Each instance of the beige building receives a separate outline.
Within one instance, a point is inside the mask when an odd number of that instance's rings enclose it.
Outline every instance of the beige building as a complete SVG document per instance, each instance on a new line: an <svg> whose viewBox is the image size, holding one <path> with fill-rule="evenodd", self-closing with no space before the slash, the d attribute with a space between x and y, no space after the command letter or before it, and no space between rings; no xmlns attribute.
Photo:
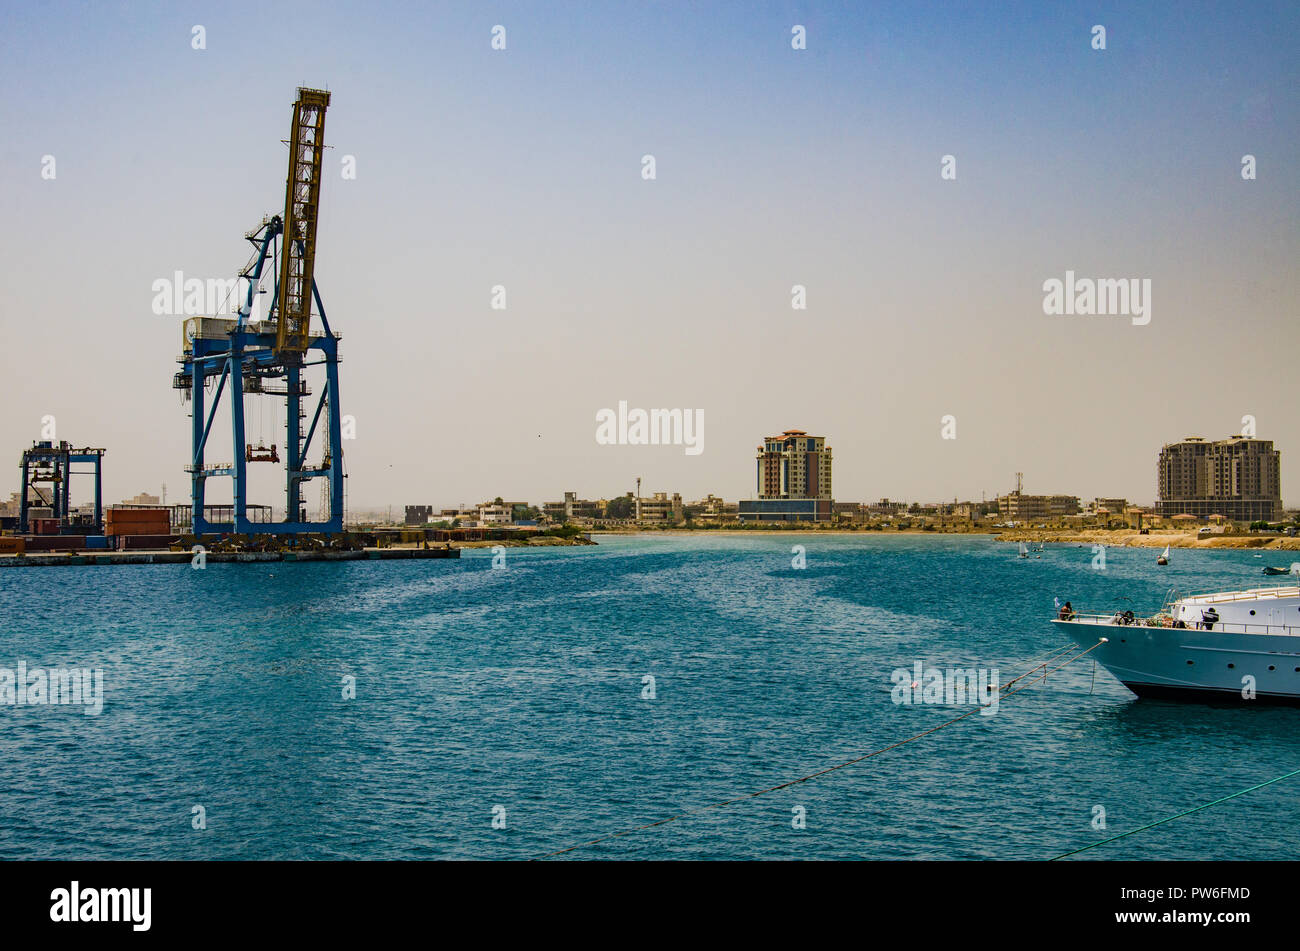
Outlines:
<svg viewBox="0 0 1300 951"><path fill-rule="evenodd" d="M1014 521L1052 519L1078 514L1081 510L1079 497L1063 495L1027 495L1017 491L998 497L998 508L1000 516Z"/></svg>
<svg viewBox="0 0 1300 951"><path fill-rule="evenodd" d="M664 492L657 492L651 497L643 497L637 500L637 520L644 522L660 522L672 524L682 521L684 516L684 506L680 493L675 493L670 497Z"/></svg>
<svg viewBox="0 0 1300 951"><path fill-rule="evenodd" d="M832 497L832 449L826 446L824 437L812 436L801 430L787 430L779 436L766 437L763 445L757 449L757 490L759 499L814 499L830 501Z"/></svg>
<svg viewBox="0 0 1300 951"><path fill-rule="evenodd" d="M1282 516L1280 485L1280 454L1271 441L1238 435L1212 442L1197 436L1163 446L1158 461L1158 492L1157 511L1160 516L1190 515L1199 518L1219 515L1233 521L1279 520Z"/></svg>
<svg viewBox="0 0 1300 951"><path fill-rule="evenodd" d="M684 509L697 520L705 522L719 522L735 520L738 510L738 503L727 503L721 498L710 493L705 498L687 505Z"/></svg>
<svg viewBox="0 0 1300 951"><path fill-rule="evenodd" d="M480 525L488 526L513 524L513 503L503 502L485 502L477 505L477 520Z"/></svg>
<svg viewBox="0 0 1300 951"><path fill-rule="evenodd" d="M141 493L135 497L123 500L121 504L128 506L157 506L163 503L160 496L152 495L148 493Z"/></svg>
<svg viewBox="0 0 1300 951"><path fill-rule="evenodd" d="M554 522L564 522L576 519L593 519L603 517L606 505L599 501L579 499L576 492L565 492L563 501L544 503L542 507L543 513Z"/></svg>

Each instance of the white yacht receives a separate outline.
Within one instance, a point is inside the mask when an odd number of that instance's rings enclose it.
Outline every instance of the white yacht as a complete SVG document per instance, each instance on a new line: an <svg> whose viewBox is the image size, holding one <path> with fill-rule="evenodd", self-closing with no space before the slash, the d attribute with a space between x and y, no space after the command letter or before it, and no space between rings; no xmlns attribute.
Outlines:
<svg viewBox="0 0 1300 951"><path fill-rule="evenodd" d="M1300 704L1300 584L1180 597L1171 593L1161 611L1150 617L1137 617L1132 610L1108 614L1077 613L1064 607L1053 623L1084 649L1102 642L1090 655L1138 696L1180 699Z"/></svg>

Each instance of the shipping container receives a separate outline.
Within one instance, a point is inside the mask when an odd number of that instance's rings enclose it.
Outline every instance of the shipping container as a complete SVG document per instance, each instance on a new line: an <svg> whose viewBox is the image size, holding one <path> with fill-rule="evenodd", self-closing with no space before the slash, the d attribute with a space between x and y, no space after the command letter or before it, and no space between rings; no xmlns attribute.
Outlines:
<svg viewBox="0 0 1300 951"><path fill-rule="evenodd" d="M108 510L105 521L105 535L160 534L168 533L170 529L170 516L166 510Z"/></svg>
<svg viewBox="0 0 1300 951"><path fill-rule="evenodd" d="M81 551L85 549L85 536L43 535L45 536L34 536L26 538L25 552Z"/></svg>
<svg viewBox="0 0 1300 951"><path fill-rule="evenodd" d="M136 534L138 535L117 536L116 541L117 551L160 550L166 550L180 537L167 534Z"/></svg>
<svg viewBox="0 0 1300 951"><path fill-rule="evenodd" d="M144 521L114 521L105 522L104 535L165 534L170 532L170 524L165 520L148 522Z"/></svg>

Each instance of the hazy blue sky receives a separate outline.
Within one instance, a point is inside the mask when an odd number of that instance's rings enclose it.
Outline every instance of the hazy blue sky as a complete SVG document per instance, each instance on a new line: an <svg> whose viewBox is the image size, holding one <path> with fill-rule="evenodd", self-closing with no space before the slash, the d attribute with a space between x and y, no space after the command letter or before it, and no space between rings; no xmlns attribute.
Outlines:
<svg viewBox="0 0 1300 951"><path fill-rule="evenodd" d="M356 417L358 439L345 445L351 505L475 502L498 495L541 503L572 489L589 498L643 488L747 498L760 438L793 427L828 436L838 499L975 497L1007 490L1022 469L1028 490L1153 499L1158 446L1187 435L1227 436L1248 413L1283 452L1283 498L1300 502L1300 424L1296 404L1300 11L1296 3L924 3L887 4L6 4L0 15L0 266L5 294L0 309L0 451L12 459L0 493L18 489L17 457L52 413L61 439L104 447L109 500L167 484L170 502L188 495L189 419L170 383L180 345L179 319L152 315L152 281L172 276L231 278L249 255L242 234L282 207L290 109L298 84L331 89L317 275L332 325L343 334L343 411ZM1151 279L1152 321L1044 315L1042 283L1071 269L1081 276ZM624 399L633 407L702 408L706 449L597 445L595 413ZM253 500L280 504L279 475L260 474ZM808 310L791 310L791 285L807 286ZM1256 155L1258 180L1242 181L1242 155ZM957 180L940 180L942 155L956 156ZM939 438L944 414L957 416L957 440ZM807 27L807 50L791 49L791 25ZM642 180L641 155L656 156L657 180ZM1090 48L1092 25L1106 26L1106 51ZM493 25L506 26L507 50L490 49ZM495 284L507 287L507 310L489 308ZM224 427L209 460L231 456ZM193 25L205 26L206 50L191 48ZM42 156L55 156L57 178L42 179ZM350 154L358 176L340 175Z"/></svg>

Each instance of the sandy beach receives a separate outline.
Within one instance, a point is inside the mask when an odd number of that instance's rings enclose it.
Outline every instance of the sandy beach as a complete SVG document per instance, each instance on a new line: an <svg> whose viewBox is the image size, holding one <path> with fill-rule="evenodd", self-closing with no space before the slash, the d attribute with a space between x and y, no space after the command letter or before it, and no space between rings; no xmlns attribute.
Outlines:
<svg viewBox="0 0 1300 951"><path fill-rule="evenodd" d="M1142 534L1132 529L1107 530L1103 529L1085 530L1012 530L1000 535L999 540L1009 542L1076 543L1127 547L1212 549L1217 548L1300 551L1300 537L1289 537L1270 534L1249 534L1245 533L1199 536L1195 533L1176 530L1151 530L1150 534Z"/></svg>

